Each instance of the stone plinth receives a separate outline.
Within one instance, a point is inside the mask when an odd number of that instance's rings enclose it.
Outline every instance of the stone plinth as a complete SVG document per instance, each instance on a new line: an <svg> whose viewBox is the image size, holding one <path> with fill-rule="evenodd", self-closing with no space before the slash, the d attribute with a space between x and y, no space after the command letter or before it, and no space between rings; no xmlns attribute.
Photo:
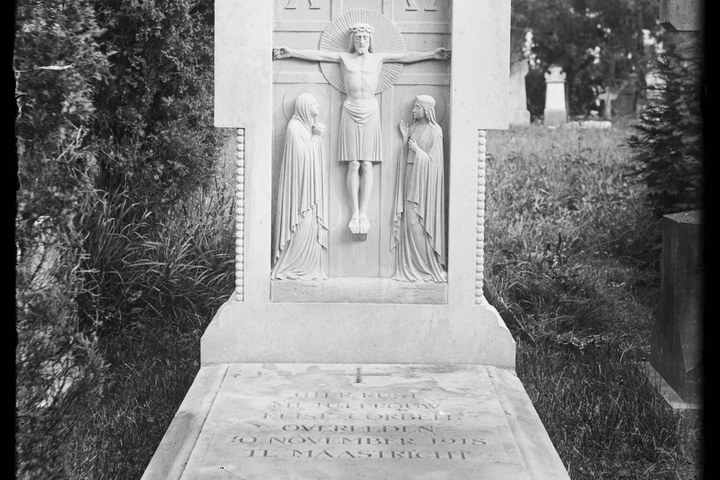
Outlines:
<svg viewBox="0 0 720 480"><path fill-rule="evenodd" d="M278 364L224 364L202 368L144 475L143 480L195 480L229 478L249 480L375 480L386 477L396 480L421 480L481 478L485 480L563 480L569 478L518 378L509 370L477 366Z"/></svg>
<svg viewBox="0 0 720 480"><path fill-rule="evenodd" d="M684 402L699 403L702 398L702 325L703 313L702 308L703 288L702 230L701 211L694 211L663 216L662 222L663 240L661 290L661 302L651 340L651 365Z"/></svg>
<svg viewBox="0 0 720 480"><path fill-rule="evenodd" d="M686 31L699 31L702 27L704 1L700 0L660 0L659 22L662 27L669 32Z"/></svg>
<svg viewBox="0 0 720 480"><path fill-rule="evenodd" d="M546 94L544 114L544 125L558 127L566 123L567 119L567 113L565 93L565 83L566 75L559 66L552 66L549 73L545 73L546 85Z"/></svg>
<svg viewBox="0 0 720 480"><path fill-rule="evenodd" d="M694 59L702 63L703 36L704 2L700 0L660 0L659 24L665 29L664 42L674 47L675 52L685 59Z"/></svg>

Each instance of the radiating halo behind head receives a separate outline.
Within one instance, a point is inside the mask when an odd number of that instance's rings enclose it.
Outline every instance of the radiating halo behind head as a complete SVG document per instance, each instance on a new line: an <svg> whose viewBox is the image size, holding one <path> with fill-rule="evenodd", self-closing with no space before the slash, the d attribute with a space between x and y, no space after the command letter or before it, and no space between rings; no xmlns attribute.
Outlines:
<svg viewBox="0 0 720 480"><path fill-rule="evenodd" d="M349 32L350 44L349 49L349 53L355 53L356 49L354 41L354 37L356 33L366 33L369 35L368 50L369 53L374 53L374 42L373 37L375 32L375 28L371 25L366 23L356 23L350 27Z"/></svg>

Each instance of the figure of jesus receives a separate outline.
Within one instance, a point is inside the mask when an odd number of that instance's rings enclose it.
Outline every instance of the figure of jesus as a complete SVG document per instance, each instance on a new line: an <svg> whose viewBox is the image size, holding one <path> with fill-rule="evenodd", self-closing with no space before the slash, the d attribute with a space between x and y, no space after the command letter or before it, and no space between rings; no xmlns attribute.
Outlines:
<svg viewBox="0 0 720 480"><path fill-rule="evenodd" d="M370 228L367 210L373 185L373 164L382 163L382 139L379 108L375 95L383 63L411 63L427 60L446 60L450 58L450 49L440 48L426 52L382 53L374 51L373 37L374 27L365 23L357 23L350 28L351 44L348 52L335 52L293 49L283 46L273 50L273 59L297 58L308 61L340 63L346 95L341 116L339 132L339 160L348 164L346 181L352 204L352 213L348 227L353 234L367 234Z"/></svg>

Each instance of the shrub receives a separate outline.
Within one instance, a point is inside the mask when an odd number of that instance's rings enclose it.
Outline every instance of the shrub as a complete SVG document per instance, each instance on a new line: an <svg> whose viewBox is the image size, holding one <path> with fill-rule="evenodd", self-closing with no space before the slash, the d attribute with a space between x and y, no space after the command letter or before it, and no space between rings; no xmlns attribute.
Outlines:
<svg viewBox="0 0 720 480"><path fill-rule="evenodd" d="M98 121L94 128L104 139L103 154L99 159L100 173L95 186L106 192L124 191L136 201L146 205L152 210L169 208L184 198L213 173L213 159L217 156L220 144L220 134L213 126L213 7L211 0L158 0L151 2L128 2L113 0L96 0L101 25L105 30L101 38L107 49L113 52L111 58L115 81L100 92L98 104Z"/></svg>
<svg viewBox="0 0 720 480"><path fill-rule="evenodd" d="M59 461L65 454L65 441L83 418L87 409L97 402L103 389L104 363L97 351L96 321L81 322L76 300L83 292L81 264L85 254L83 243L84 237L77 220L94 195L92 184L96 168L96 139L88 132L95 115L94 99L97 88L109 75L107 58L95 40L100 33L92 6L88 1L23 0L18 3L14 65L18 106L15 132L17 141L19 190L17 194L16 233L16 328L17 332L16 365L16 471L18 478L66 478L66 473Z"/></svg>
<svg viewBox="0 0 720 480"><path fill-rule="evenodd" d="M629 137L628 144L633 150L634 163L630 171L636 178L647 186L646 201L657 216L701 208L703 159L702 144L702 96L699 60L682 57L671 49L657 61L658 71L664 81L657 99L649 101L637 127L638 133Z"/></svg>

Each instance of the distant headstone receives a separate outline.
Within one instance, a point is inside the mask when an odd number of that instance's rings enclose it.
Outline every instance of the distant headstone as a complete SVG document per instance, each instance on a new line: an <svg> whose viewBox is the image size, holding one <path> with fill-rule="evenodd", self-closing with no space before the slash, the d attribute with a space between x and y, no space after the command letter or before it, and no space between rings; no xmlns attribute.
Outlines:
<svg viewBox="0 0 720 480"><path fill-rule="evenodd" d="M547 126L559 127L566 123L567 119L567 112L565 91L566 75L562 70L562 66L550 66L549 72L545 73L546 85L546 94L544 114L544 124Z"/></svg>
<svg viewBox="0 0 720 480"><path fill-rule="evenodd" d="M619 116L626 116L633 115L638 110L640 101L637 86L637 76L633 74L630 80L622 85L618 92L618 95L613 104L614 115Z"/></svg>
<svg viewBox="0 0 720 480"><path fill-rule="evenodd" d="M663 247L662 254L661 295L660 306L651 340L651 352L650 365L685 403L700 403L702 395L702 359L703 277L704 267L702 253L702 223L700 210L663 216L662 222Z"/></svg>
<svg viewBox="0 0 720 480"><path fill-rule="evenodd" d="M531 118L530 112L527 108L527 100L525 78L529 69L527 58L511 63L509 90L509 121L510 125L529 125Z"/></svg>

